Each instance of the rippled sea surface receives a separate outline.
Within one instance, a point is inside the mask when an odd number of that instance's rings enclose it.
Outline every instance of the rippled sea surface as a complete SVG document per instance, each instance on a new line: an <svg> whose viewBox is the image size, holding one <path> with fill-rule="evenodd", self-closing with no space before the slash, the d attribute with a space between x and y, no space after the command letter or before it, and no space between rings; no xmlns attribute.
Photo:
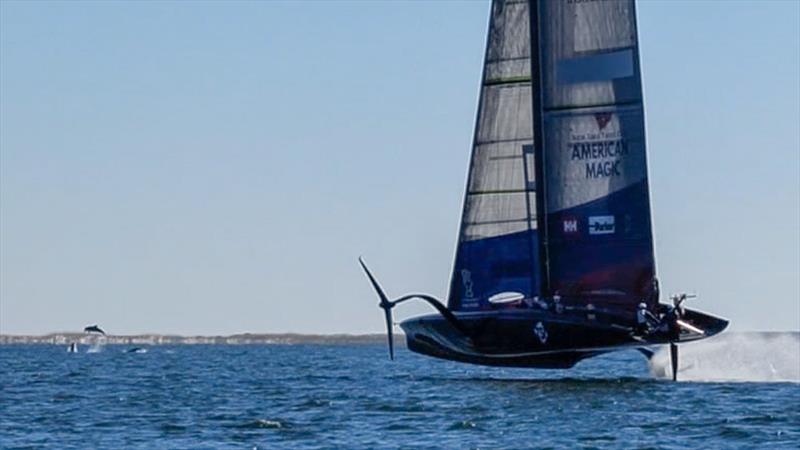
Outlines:
<svg viewBox="0 0 800 450"><path fill-rule="evenodd" d="M99 353L68 354L62 346L38 345L0 345L0 447L67 448L559 448L797 448L800 443L800 386L796 383L751 383L671 382L652 378L643 357L636 352L622 352L588 360L567 371L483 368L429 359L400 348L396 362L388 362L385 347L374 345L151 346L146 353L123 353L127 347L108 345Z"/></svg>

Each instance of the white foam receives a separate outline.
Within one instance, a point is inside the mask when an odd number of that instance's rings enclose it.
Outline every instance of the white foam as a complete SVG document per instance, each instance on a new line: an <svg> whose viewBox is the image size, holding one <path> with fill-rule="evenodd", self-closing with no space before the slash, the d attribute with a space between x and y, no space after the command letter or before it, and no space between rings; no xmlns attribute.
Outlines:
<svg viewBox="0 0 800 450"><path fill-rule="evenodd" d="M102 352L103 348L103 343L101 342L95 342L87 349L87 353L98 353Z"/></svg>
<svg viewBox="0 0 800 450"><path fill-rule="evenodd" d="M800 333L725 333L710 339L680 345L678 377L678 381L728 381L751 382L800 382ZM657 378L671 378L668 346L664 346L658 350L650 361L650 372Z"/></svg>

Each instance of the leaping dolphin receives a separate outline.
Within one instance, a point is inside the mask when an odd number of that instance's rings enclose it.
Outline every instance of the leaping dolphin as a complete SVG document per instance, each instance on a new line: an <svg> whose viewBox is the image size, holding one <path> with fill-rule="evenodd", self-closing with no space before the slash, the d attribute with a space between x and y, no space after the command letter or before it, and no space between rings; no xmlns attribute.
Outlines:
<svg viewBox="0 0 800 450"><path fill-rule="evenodd" d="M89 333L96 332L94 333L99 333L103 335L107 334L96 324L92 325L91 325L84 328L84 332Z"/></svg>

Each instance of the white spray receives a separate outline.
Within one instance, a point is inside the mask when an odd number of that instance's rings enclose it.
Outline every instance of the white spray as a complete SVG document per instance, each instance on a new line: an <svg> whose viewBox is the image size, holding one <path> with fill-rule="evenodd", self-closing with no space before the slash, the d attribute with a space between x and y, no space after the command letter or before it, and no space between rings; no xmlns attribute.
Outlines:
<svg viewBox="0 0 800 450"><path fill-rule="evenodd" d="M105 343L105 337L95 337L92 339L91 346L87 349L87 353L99 353L103 351L103 347Z"/></svg>
<svg viewBox="0 0 800 450"><path fill-rule="evenodd" d="M679 345L679 357L678 381L730 381L753 382L800 382L800 333L724 333L711 339ZM668 347L664 346L658 350L650 361L650 372L657 378L671 378Z"/></svg>

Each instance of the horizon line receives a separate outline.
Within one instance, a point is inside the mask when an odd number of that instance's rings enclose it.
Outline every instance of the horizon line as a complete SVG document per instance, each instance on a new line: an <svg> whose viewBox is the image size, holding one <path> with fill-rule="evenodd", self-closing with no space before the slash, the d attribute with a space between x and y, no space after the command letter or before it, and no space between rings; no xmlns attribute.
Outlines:
<svg viewBox="0 0 800 450"><path fill-rule="evenodd" d="M148 332L125 334L116 334L106 333L105 335L91 334L81 331L55 331L41 334L30 334L0 333L0 338L20 338L24 337L35 338L42 338L63 335L97 336L104 337L132 337L149 336L172 337L185 337L198 338L196 337L221 338L247 336L297 336L320 337L359 337L386 336L386 332L372 332L362 333L340 332L328 333L288 332L240 332L229 334L191 334ZM735 331L728 331L724 334L768 333L795 333L800 334L800 330L737 330ZM402 330L395 330L395 335L405 335Z"/></svg>

